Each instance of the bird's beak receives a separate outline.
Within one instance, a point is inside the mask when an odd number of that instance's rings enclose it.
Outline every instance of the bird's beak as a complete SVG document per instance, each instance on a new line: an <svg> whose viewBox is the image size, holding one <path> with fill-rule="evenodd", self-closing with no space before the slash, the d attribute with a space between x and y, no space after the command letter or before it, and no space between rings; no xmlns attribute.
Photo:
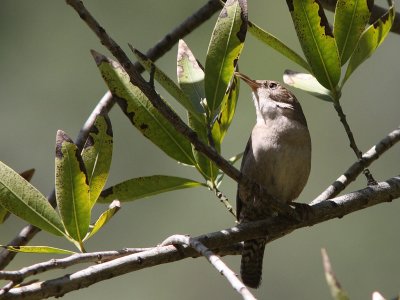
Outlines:
<svg viewBox="0 0 400 300"><path fill-rule="evenodd" d="M240 78L248 84L252 90L257 90L255 89L259 88L259 83L258 83L254 80L243 74L239 72L235 72L234 74L235 76Z"/></svg>

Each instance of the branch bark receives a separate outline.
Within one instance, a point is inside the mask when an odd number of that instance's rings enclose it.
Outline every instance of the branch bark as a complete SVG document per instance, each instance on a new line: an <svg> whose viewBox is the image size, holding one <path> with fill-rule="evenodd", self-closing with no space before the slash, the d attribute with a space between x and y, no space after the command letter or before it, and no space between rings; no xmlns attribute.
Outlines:
<svg viewBox="0 0 400 300"><path fill-rule="evenodd" d="M245 223L223 230L199 236L194 238L212 250L225 247L246 240L267 236L269 241L283 236L297 229L314 225L335 218L339 218L356 211L385 202L389 202L396 198L400 197L400 175L375 185L326 201L311 206L311 212L299 220L277 217L255 222ZM25 286L10 289L6 294L0 295L0 300L17 299L41 299L53 296L59 297L71 291L90 286L95 283L131 272L161 264L172 262L197 255L193 249L188 247L178 248L174 246L158 246L150 250L126 256L107 262L89 267L69 275L46 281L33 283Z"/></svg>

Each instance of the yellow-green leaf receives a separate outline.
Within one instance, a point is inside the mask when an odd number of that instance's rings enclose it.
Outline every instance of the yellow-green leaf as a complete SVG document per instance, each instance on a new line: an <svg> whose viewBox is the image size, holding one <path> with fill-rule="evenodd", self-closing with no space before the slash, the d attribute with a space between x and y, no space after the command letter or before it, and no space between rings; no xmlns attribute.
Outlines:
<svg viewBox="0 0 400 300"><path fill-rule="evenodd" d="M99 231L104 225L108 223L111 219L119 210L121 208L120 203L118 200L114 200L106 211L101 214L95 223L92 227L90 233L85 237L84 241L85 241L91 237Z"/></svg>
<svg viewBox="0 0 400 300"><path fill-rule="evenodd" d="M116 199L120 200L121 202L132 201L170 191L201 186L206 186L199 182L184 178L161 175L154 175L152 176L136 178L125 181L107 189L102 192L98 201L101 203L109 203Z"/></svg>
<svg viewBox="0 0 400 300"><path fill-rule="evenodd" d="M334 33L341 61L341 65L344 65L350 57L354 50L363 31L368 23L373 5L373 1L369 0L355 0L351 1L345 0L338 0L336 4L334 23Z"/></svg>
<svg viewBox="0 0 400 300"><path fill-rule="evenodd" d="M10 251L24 253L48 254L65 254L69 255L77 253L69 250L58 248L47 246L4 246L0 245L1 247L5 248Z"/></svg>
<svg viewBox="0 0 400 300"><path fill-rule="evenodd" d="M33 225L41 229L56 235L64 235L64 229L59 216L44 196L37 189L12 169L0 161L0 205L5 209Z"/></svg>
<svg viewBox="0 0 400 300"><path fill-rule="evenodd" d="M368 58L372 55L381 44L387 36L393 24L395 15L393 2L388 11L381 17L366 29L362 34L357 45L357 46L350 59L342 85L343 85L357 67Z"/></svg>
<svg viewBox="0 0 400 300"><path fill-rule="evenodd" d="M255 24L249 21L248 24L248 31L255 37L259 40L280 53L307 70L311 72L310 67L306 61L298 54L290 48L280 40L278 38L264 30Z"/></svg>
<svg viewBox="0 0 400 300"><path fill-rule="evenodd" d="M227 0L218 18L212 34L208 49L205 66L205 92L209 111L211 116L215 116L222 102L227 89L228 85L231 80L236 67L237 62L242 51L247 30L247 2L243 0Z"/></svg>
<svg viewBox="0 0 400 300"><path fill-rule="evenodd" d="M158 111L141 91L138 87L134 86L130 83L129 76L125 71L120 64L92 50L92 54L101 73L113 96L117 101L124 113L135 127L147 138L168 155L174 159L188 165L195 165L195 160L193 156L190 142L181 135Z"/></svg>
<svg viewBox="0 0 400 300"><path fill-rule="evenodd" d="M88 137L81 154L86 169L90 192L90 200L91 208L95 204L98 197L103 189L108 177L110 167L112 158L113 144L113 135L111 123L109 117L105 114L101 114L97 116L94 124L90 130Z"/></svg>
<svg viewBox="0 0 400 300"><path fill-rule="evenodd" d="M80 243L86 235L90 222L91 209L89 191L89 187L87 179L86 170L81 156L76 145L73 142L62 130L57 131L56 144L55 172L56 180L56 198L60 214L65 228L71 238Z"/></svg>
<svg viewBox="0 0 400 300"><path fill-rule="evenodd" d="M287 2L299 40L305 56L311 68L313 74L322 85L331 91L335 91L340 78L341 68L337 46L330 27L322 7L318 0L287 0Z"/></svg>

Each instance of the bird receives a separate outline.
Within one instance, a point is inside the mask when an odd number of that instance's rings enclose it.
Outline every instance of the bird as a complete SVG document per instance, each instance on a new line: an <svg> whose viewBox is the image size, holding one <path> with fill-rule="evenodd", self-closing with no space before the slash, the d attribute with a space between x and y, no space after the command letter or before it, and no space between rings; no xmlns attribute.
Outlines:
<svg viewBox="0 0 400 300"><path fill-rule="evenodd" d="M240 169L242 174L246 175L251 180L264 188L269 196L257 196L248 188L238 183L236 202L238 223L243 223L264 219L277 215L270 207L268 201L270 196L283 203L289 203L297 198L305 186L309 176L311 167L311 140L306 119L299 101L292 93L277 81L269 80L254 80L239 72L235 72L235 76L241 79L250 86L256 113L256 123L252 130L243 155ZM245 285L252 288L258 288L261 283L263 259L266 242L266 237L245 241L242 253L240 272L242 280Z"/></svg>

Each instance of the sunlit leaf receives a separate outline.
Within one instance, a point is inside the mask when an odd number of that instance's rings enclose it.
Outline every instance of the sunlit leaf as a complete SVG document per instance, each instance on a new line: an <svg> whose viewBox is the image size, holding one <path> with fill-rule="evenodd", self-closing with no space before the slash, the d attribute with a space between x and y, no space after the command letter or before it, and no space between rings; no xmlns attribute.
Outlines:
<svg viewBox="0 0 400 300"><path fill-rule="evenodd" d="M91 209L88 183L87 179L86 170L81 156L76 145L73 142L62 130L57 131L56 144L55 172L56 180L56 198L58 207L64 226L70 237L79 243L83 240L88 230L90 221Z"/></svg>
<svg viewBox="0 0 400 300"><path fill-rule="evenodd" d="M43 195L34 187L16 172L0 161L0 203L3 208L33 225L41 229L56 235L64 235L64 229L59 216Z"/></svg>
<svg viewBox="0 0 400 300"><path fill-rule="evenodd" d="M307 70L311 71L310 67L306 61L298 54L281 41L276 37L261 28L252 22L248 22L248 30L251 34L262 42L266 44L270 47L277 51L281 54L285 56L289 59L301 66Z"/></svg>
<svg viewBox="0 0 400 300"><path fill-rule="evenodd" d="M205 117L204 110L201 104L205 97L204 84L204 72L202 67L196 59L186 43L181 39L178 46L177 65L177 74L179 86L182 90L191 100L196 106L198 110L202 112L203 121L201 122L189 112L188 115L189 126L197 133L197 135L202 142L209 145L210 143ZM206 180L214 181L217 171L216 166L206 157L201 153L196 150L194 146L192 148L194 156L196 160L196 167Z"/></svg>
<svg viewBox="0 0 400 300"><path fill-rule="evenodd" d="M155 175L147 177L141 177L128 180L106 189L101 194L98 202L103 203L109 203L114 200L117 199L122 202L131 201L143 198L170 191L201 186L204 186L204 184L189 179L171 176L159 175Z"/></svg>
<svg viewBox="0 0 400 300"><path fill-rule="evenodd" d="M104 114L100 114L96 119L94 124L90 130L88 137L81 154L86 169L90 192L90 204L93 206L104 187L107 180L111 163L113 147L113 135L111 123L109 117Z"/></svg>
<svg viewBox="0 0 400 300"><path fill-rule="evenodd" d="M2 247L10 251L24 253L46 254L65 254L69 255L77 253L75 252L59 248L52 247L48 246L4 246L0 245L0 247Z"/></svg>
<svg viewBox="0 0 400 300"><path fill-rule="evenodd" d="M307 73L303 73L289 70L285 70L283 77L283 81L287 84L294 87L302 90L322 100L332 102L333 100L332 96L330 91L321 85L313 75Z"/></svg>
<svg viewBox="0 0 400 300"><path fill-rule="evenodd" d="M352 55L350 59L342 85L343 85L357 67L364 61L372 55L385 39L390 31L391 27L392 27L395 15L394 5L392 4L388 11L381 17L366 29L362 34L355 50Z"/></svg>
<svg viewBox="0 0 400 300"><path fill-rule="evenodd" d="M154 72L154 79L172 96L189 112L196 118L201 122L204 121L201 117L201 113L203 112L203 109L190 100L184 92L176 85L172 79L171 79L162 71L148 58L142 53L135 48L131 47L131 51L132 50L136 58L139 62L149 73Z"/></svg>
<svg viewBox="0 0 400 300"><path fill-rule="evenodd" d="M92 50L92 54L103 77L111 92L125 114L131 122L142 134L156 145L168 155L174 159L188 165L195 165L195 160L192 153L190 142L181 135L158 111L141 91L138 87L134 86L130 83L129 76L125 71L120 64Z"/></svg>
<svg viewBox="0 0 400 300"><path fill-rule="evenodd" d="M321 4L316 0L287 0L287 2L299 40L305 56L311 68L313 74L321 84L329 90L334 91L339 81L341 72L338 49L330 27Z"/></svg>
<svg viewBox="0 0 400 300"><path fill-rule="evenodd" d="M242 158L244 152L242 152L232 157L228 160L230 164L234 164L239 160ZM221 171L219 171L216 181L217 188L221 183L225 174Z"/></svg>
<svg viewBox="0 0 400 300"><path fill-rule="evenodd" d="M201 100L205 99L204 80L204 73L203 68L200 64L196 59L192 52L184 41L180 40L178 45L177 66L177 76L179 85L181 89L187 96L191 101L198 112L204 113L204 109L201 104Z"/></svg>
<svg viewBox="0 0 400 300"><path fill-rule="evenodd" d="M373 0L356 0L352 1L344 0L338 0L336 4L334 23L334 34L336 41L341 61L341 65L344 65L350 57L354 50L363 31L368 23L373 5Z"/></svg>
<svg viewBox="0 0 400 300"><path fill-rule="evenodd" d="M224 98L228 85L231 80L236 67L237 62L243 47L247 29L247 3L243 0L227 0L219 16L212 35L208 49L205 66L205 92L207 100L207 104L211 115L214 116Z"/></svg>
<svg viewBox="0 0 400 300"><path fill-rule="evenodd" d="M108 223L111 219L119 210L121 208L120 203L118 200L114 200L106 211L102 213L93 226L90 232L85 238L84 240L88 239L98 232L104 225Z"/></svg>

